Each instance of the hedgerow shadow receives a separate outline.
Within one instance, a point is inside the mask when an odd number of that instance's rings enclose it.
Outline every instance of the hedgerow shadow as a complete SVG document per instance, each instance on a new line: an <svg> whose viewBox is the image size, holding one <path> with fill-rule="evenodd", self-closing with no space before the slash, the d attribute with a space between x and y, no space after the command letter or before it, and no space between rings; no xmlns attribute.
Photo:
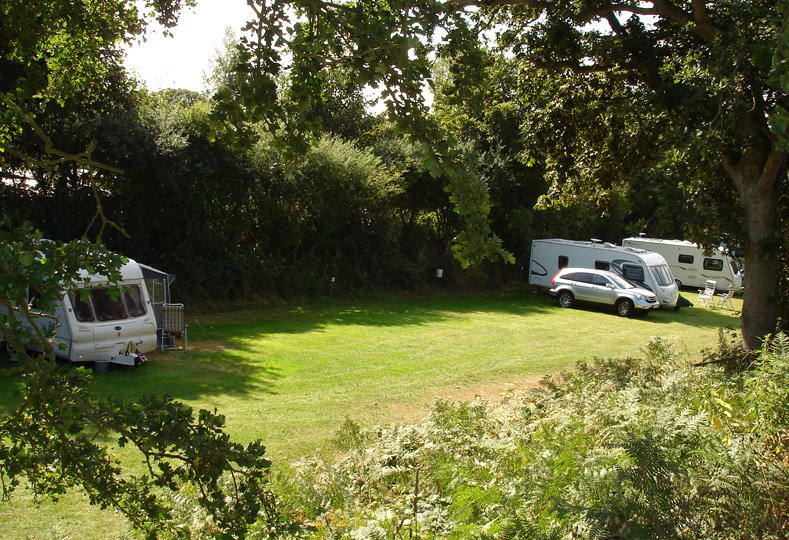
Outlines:
<svg viewBox="0 0 789 540"><path fill-rule="evenodd" d="M139 369L113 368L106 374L95 378L93 389L97 394L132 400L144 395L167 395L184 400L200 400L207 397L273 395L278 393L277 384L284 375L282 361L267 349L266 338L287 335L296 337L339 327L366 327L387 328L436 325L473 314L511 315L526 332L538 326L542 316L566 317L571 329L574 310L564 310L548 295L519 290L492 294L459 295L360 302L338 302L281 308L270 308L201 316L190 324L190 350L186 353L152 353L148 364ZM660 327L673 323L704 328L735 327L738 320L729 313L697 308L684 308L678 312L663 310L630 320L616 321L613 331L626 333L633 325L655 325L655 334L661 334ZM19 382L13 376L0 378L0 411L18 402L19 396L14 397L13 386ZM585 324L620 318L612 311L583 305L580 310L588 315Z"/></svg>
<svg viewBox="0 0 789 540"><path fill-rule="evenodd" d="M285 333L289 334L313 332L329 325L366 326L400 326L427 325L444 321L460 315L482 312L493 313L507 313L516 316L535 315L553 308L553 302L546 296L522 292L472 295L460 295L351 303L341 302L325 305L298 306L226 313L206 316L202 322L202 332L204 337L211 340Z"/></svg>

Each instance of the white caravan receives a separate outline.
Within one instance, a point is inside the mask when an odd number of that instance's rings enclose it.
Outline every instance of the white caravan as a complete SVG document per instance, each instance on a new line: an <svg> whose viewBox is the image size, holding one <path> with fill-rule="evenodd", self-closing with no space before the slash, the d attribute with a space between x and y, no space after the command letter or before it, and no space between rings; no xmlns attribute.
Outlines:
<svg viewBox="0 0 789 540"><path fill-rule="evenodd" d="M532 243L529 277L529 283L545 288L551 288L553 276L561 269L567 267L592 268L612 271L637 284L654 292L661 306L676 307L679 295L677 286L666 261L660 254L635 248L621 247L598 240L586 241L577 241L562 239L535 239Z"/></svg>
<svg viewBox="0 0 789 540"><path fill-rule="evenodd" d="M733 258L720 248L711 249L705 256L705 249L697 244L684 240L671 240L642 237L624 239L621 245L653 251L660 254L666 259L677 282L678 286L704 288L707 280L713 280L717 282L716 289L726 289L732 287L738 290L742 288L742 274Z"/></svg>
<svg viewBox="0 0 789 540"><path fill-rule="evenodd" d="M40 326L55 326L55 339L53 349L57 357L72 362L94 362L101 371L109 363L133 366L146 362L144 354L155 349L157 325L140 265L130 259L120 270L121 277L118 283L110 284L105 276L88 274L83 271L81 277L84 281L76 290L66 291L52 316L44 316L39 319Z"/></svg>

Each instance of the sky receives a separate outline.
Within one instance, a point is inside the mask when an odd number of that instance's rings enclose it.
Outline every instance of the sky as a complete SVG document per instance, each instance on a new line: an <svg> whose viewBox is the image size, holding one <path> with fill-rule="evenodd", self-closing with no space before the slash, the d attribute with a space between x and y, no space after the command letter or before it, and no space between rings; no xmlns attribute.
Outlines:
<svg viewBox="0 0 789 540"><path fill-rule="evenodd" d="M147 41L131 46L127 51L125 66L141 80L149 90L159 90L165 88L182 88L198 91L205 90L204 74L209 72L211 61L221 49L225 32L228 27L234 30L238 37L240 29L253 14L245 0L198 0L197 7L183 10L178 25L172 31L174 37L165 37L157 24L151 24L147 33Z"/></svg>

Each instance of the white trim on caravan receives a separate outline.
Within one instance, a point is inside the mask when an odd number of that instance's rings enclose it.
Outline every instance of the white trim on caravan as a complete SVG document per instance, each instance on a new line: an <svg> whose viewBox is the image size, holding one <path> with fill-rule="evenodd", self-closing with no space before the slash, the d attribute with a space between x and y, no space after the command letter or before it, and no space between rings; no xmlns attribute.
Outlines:
<svg viewBox="0 0 789 540"><path fill-rule="evenodd" d="M133 366L146 362L145 354L156 348L156 322L141 268L135 261L129 260L120 268L121 280L111 285L105 276L88 274L84 271L80 273L85 285L80 285L77 289L65 292L53 315L42 317L42 325L55 325L55 341L52 348L58 357L71 362L94 362L103 367L110 363Z"/></svg>
<svg viewBox="0 0 789 540"><path fill-rule="evenodd" d="M733 258L721 248L713 248L705 256L705 248L695 243L684 240L671 240L643 237L624 238L621 245L653 251L662 255L666 260L679 286L704 288L708 279L716 281L716 288L723 290L733 287L738 290L742 288L742 275Z"/></svg>
<svg viewBox="0 0 789 540"><path fill-rule="evenodd" d="M668 264L662 256L657 253L633 248L621 247L598 240L586 241L577 241L562 239L535 239L532 243L529 278L529 283L545 288L550 288L553 277L560 269L568 267L593 268L612 271L654 292L661 306L676 307L679 295L677 286Z"/></svg>

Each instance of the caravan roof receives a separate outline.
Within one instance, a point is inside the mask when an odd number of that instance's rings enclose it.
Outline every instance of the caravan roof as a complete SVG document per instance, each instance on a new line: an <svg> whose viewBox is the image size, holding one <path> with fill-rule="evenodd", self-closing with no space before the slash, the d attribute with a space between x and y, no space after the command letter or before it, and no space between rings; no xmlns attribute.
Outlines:
<svg viewBox="0 0 789 540"><path fill-rule="evenodd" d="M125 281L141 279L143 278L143 273L140 265L133 260L129 259L120 269L121 281ZM106 283L109 281L108 277L100 274L91 274L84 270L80 270L79 274L81 282L93 284Z"/></svg>
<svg viewBox="0 0 789 540"><path fill-rule="evenodd" d="M564 239L558 239L539 239L540 242L552 243L577 247L586 247L595 249L616 251L620 253L625 252L636 254L648 265L658 265L666 263L664 258L659 254L652 251L633 247L622 247L609 242L603 242L602 240L592 239L589 241L580 241Z"/></svg>

